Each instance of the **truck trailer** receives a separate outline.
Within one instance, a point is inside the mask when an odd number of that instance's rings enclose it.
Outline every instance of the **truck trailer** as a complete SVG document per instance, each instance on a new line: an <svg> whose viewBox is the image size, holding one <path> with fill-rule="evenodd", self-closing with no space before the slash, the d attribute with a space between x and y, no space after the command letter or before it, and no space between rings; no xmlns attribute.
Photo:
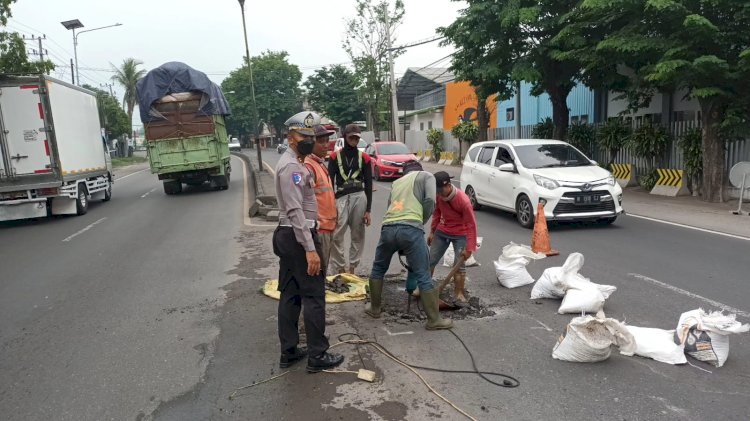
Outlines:
<svg viewBox="0 0 750 421"><path fill-rule="evenodd" d="M113 174L111 162L101 130L96 95L90 91L44 75L36 76L14 76L0 75L0 221L45 217L51 215L82 215L87 213L90 199L109 201L112 195Z"/></svg>

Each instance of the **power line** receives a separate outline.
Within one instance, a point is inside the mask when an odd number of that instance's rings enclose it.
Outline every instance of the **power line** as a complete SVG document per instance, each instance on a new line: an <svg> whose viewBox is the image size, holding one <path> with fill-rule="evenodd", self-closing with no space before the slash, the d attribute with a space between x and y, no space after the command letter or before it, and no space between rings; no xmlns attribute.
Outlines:
<svg viewBox="0 0 750 421"><path fill-rule="evenodd" d="M438 36L434 37L418 41L413 42L413 43L402 45L397 47L391 48L392 51L409 48L422 45L429 43L430 43L444 39L445 37L441 36Z"/></svg>

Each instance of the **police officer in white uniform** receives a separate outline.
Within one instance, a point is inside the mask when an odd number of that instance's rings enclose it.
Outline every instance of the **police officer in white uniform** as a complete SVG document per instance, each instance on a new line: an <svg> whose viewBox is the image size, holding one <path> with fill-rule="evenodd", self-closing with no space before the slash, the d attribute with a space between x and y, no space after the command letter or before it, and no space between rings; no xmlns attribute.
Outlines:
<svg viewBox="0 0 750 421"><path fill-rule="evenodd" d="M308 355L307 372L316 372L338 366L343 362L344 356L327 352L329 343L325 335L325 285L326 267L321 267L320 246L317 230L318 223L317 206L313 178L303 163L305 156L312 153L315 133L312 127L320 122L320 116L311 112L302 112L290 117L285 123L288 129L288 148L281 157L276 167L275 185L280 213L279 225L273 234L273 251L280 258L279 281L278 288L281 294L278 309L278 328L281 347L280 368L287 368ZM306 351L299 348L298 320L302 308L308 347Z"/></svg>

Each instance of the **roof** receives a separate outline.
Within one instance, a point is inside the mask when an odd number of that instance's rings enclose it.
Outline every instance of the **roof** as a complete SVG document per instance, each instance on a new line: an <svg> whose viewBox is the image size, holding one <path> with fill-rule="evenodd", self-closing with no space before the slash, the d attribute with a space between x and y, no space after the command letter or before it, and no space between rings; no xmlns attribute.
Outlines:
<svg viewBox="0 0 750 421"><path fill-rule="evenodd" d="M455 79L455 75L451 72L449 68L427 67L418 68L416 67L411 67L407 69L407 73L409 72L413 72L421 76L434 82L439 84L443 84L451 81Z"/></svg>
<svg viewBox="0 0 750 421"><path fill-rule="evenodd" d="M514 146L533 145L556 144L568 144L562 141L549 139L503 139L501 140L492 140L483 142L479 142L472 144L472 147L476 146L489 145L495 145L502 144Z"/></svg>
<svg viewBox="0 0 750 421"><path fill-rule="evenodd" d="M418 68L407 68L407 70L398 82L397 93L399 109L410 110L414 109L414 98L418 95L433 91L443 86L456 78L449 68L426 67Z"/></svg>

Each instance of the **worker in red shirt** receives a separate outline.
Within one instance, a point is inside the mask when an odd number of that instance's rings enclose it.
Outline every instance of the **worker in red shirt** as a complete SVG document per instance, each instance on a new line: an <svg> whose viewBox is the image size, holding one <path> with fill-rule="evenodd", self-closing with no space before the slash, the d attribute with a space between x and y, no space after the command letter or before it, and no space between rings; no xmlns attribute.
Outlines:
<svg viewBox="0 0 750 421"><path fill-rule="evenodd" d="M477 232L474 211L469 198L465 193L452 185L450 175L443 170L434 174L437 186L437 196L436 205L432 218L431 228L427 243L430 247L430 267L432 272L443 257L450 244L454 246L454 266L458 261L459 257L463 257L466 262L477 249ZM455 298L461 302L466 302L465 291L465 265L462 265L458 273L454 276Z"/></svg>

